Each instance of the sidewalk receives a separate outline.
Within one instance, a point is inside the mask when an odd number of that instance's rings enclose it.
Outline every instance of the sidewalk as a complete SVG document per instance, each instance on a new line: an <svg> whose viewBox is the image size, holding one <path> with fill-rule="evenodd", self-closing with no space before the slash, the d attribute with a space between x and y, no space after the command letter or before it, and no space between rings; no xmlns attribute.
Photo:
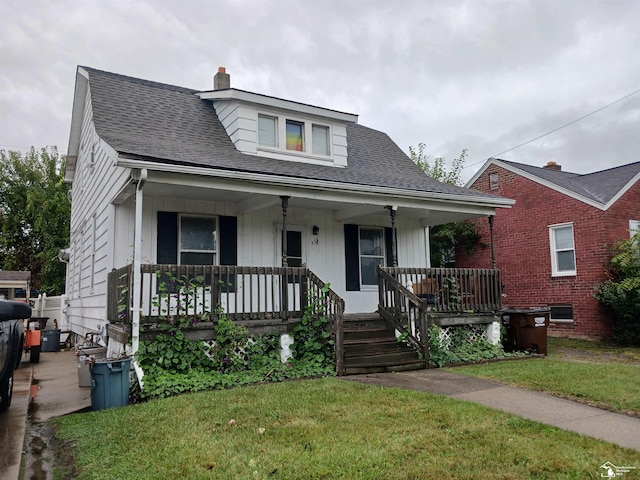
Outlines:
<svg viewBox="0 0 640 480"><path fill-rule="evenodd" d="M592 407L538 392L507 386L493 382L437 369L430 369L405 372L385 373L340 377L345 380L427 392L484 405L490 408L508 412L525 418L613 443L625 447L640 450L640 419Z"/></svg>

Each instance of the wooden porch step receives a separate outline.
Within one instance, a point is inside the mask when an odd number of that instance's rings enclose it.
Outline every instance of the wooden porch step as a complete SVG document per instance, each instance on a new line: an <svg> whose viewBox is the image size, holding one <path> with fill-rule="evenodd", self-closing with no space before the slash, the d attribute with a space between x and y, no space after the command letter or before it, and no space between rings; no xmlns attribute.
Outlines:
<svg viewBox="0 0 640 480"><path fill-rule="evenodd" d="M359 374L409 370L426 368L426 362L420 359L415 350L408 345L397 341L394 325L388 323L376 313L369 313L365 314L350 314L344 316L344 362L346 374Z"/></svg>
<svg viewBox="0 0 640 480"><path fill-rule="evenodd" d="M352 340L363 340L367 339L372 340L383 338L395 338L395 332L393 329L385 328L373 328L351 329L345 329L343 330L345 342Z"/></svg>
<svg viewBox="0 0 640 480"><path fill-rule="evenodd" d="M375 342L354 342L349 344L345 343L345 356L350 356L371 354L389 352L401 352L409 350L409 351L413 351L411 348L404 344L399 343L395 338L393 339L381 339Z"/></svg>

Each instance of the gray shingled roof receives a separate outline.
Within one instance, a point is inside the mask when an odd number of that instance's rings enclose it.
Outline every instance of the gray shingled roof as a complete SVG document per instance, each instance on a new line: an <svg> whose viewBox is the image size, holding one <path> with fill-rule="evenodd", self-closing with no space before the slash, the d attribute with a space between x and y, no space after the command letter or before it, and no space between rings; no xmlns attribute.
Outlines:
<svg viewBox="0 0 640 480"><path fill-rule="evenodd" d="M6 271L0 270L0 281L17 281L15 282L29 281L31 277L31 271Z"/></svg>
<svg viewBox="0 0 640 480"><path fill-rule="evenodd" d="M354 184L384 187L495 199L494 195L438 182L425 175L411 160L385 133L354 123L347 123L348 164L346 168L313 165L243 154L236 149L218 118L212 103L197 97L198 91L134 78L81 66L88 74L95 127L99 136L121 154L154 162L186 165L264 174L281 175Z"/></svg>
<svg viewBox="0 0 640 480"><path fill-rule="evenodd" d="M496 159L497 160L549 182L604 205L619 193L634 177L640 173L640 162L633 163L584 175L532 166L506 160Z"/></svg>

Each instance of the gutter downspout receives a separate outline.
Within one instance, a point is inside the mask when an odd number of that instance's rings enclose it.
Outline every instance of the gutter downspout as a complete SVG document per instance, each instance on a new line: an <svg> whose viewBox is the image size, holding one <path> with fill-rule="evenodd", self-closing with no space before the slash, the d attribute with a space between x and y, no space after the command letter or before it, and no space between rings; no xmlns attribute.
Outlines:
<svg viewBox="0 0 640 480"><path fill-rule="evenodd" d="M141 269L142 220L143 208L143 188L147 178L148 172L146 168L139 171L139 176L136 187L135 206L134 239L133 280L132 323L132 355L134 356L139 348L140 317L141 315L141 286L142 282ZM141 368L134 359L132 363L141 387L142 387L142 378L144 374Z"/></svg>

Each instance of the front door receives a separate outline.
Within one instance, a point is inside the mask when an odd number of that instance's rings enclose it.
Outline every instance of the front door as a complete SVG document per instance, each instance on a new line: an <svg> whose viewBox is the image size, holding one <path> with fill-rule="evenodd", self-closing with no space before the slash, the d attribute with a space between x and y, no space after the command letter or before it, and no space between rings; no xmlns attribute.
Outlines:
<svg viewBox="0 0 640 480"><path fill-rule="evenodd" d="M287 227L286 237L287 255L287 267L299 267L304 266L306 262L303 241L303 227L294 225ZM280 287L279 303L280 308L290 311L301 311L303 307L302 303L300 286L300 277L296 275L288 275L281 281L287 284ZM280 225L277 232L277 239L276 266L282 266L283 251L282 247L283 243L284 233Z"/></svg>
<svg viewBox="0 0 640 480"><path fill-rule="evenodd" d="M306 261L303 249L303 227L294 225L287 227L286 237L287 241L287 266L294 267L299 267L304 265ZM282 258L283 252L282 248L283 232L281 226L278 229L277 241L276 264L278 266L282 266Z"/></svg>

